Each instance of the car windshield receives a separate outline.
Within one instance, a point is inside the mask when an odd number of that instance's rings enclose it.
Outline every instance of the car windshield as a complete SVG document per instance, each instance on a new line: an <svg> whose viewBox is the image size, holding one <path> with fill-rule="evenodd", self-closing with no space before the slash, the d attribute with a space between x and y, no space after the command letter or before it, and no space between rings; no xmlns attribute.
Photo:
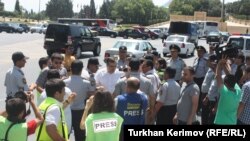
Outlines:
<svg viewBox="0 0 250 141"><path fill-rule="evenodd" d="M213 31L208 34L209 35L219 35L219 32Z"/></svg>
<svg viewBox="0 0 250 141"><path fill-rule="evenodd" d="M226 32L221 32L222 35L226 35L227 37L228 33Z"/></svg>
<svg viewBox="0 0 250 141"><path fill-rule="evenodd" d="M123 41L120 41L116 42L116 43L113 48L119 48L121 46L126 46L128 50L129 49L136 49L134 48L139 47L139 43L137 42L133 42Z"/></svg>
<svg viewBox="0 0 250 141"><path fill-rule="evenodd" d="M229 42L228 43L228 44L232 44L233 46L237 46L238 48L243 49L244 41L244 39L242 38L230 38Z"/></svg>
<svg viewBox="0 0 250 141"><path fill-rule="evenodd" d="M184 37L170 36L167 38L167 41L178 41L183 42L184 41Z"/></svg>

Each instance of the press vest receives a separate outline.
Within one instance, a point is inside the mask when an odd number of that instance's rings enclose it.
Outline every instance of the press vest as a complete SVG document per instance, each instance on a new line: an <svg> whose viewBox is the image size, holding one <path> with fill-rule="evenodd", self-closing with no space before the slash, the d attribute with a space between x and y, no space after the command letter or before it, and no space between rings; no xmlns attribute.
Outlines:
<svg viewBox="0 0 250 141"><path fill-rule="evenodd" d="M122 118L123 116L124 121L124 125L139 124L144 124L145 122L145 111L147 107L147 101L144 95L140 94L125 94L123 95L119 95L117 98L117 107L116 111Z"/></svg>
<svg viewBox="0 0 250 141"><path fill-rule="evenodd" d="M17 123L19 124L14 124L9 131L8 136L8 141L27 141L27 134L28 128L27 123ZM12 123L13 122L11 122L7 119L4 117L0 116L0 140L5 139L5 135L8 129Z"/></svg>
<svg viewBox="0 0 250 141"><path fill-rule="evenodd" d="M122 117L115 113L103 112L100 113L90 114L87 118L85 123L86 127L86 141L119 141L119 135L121 130L121 126L123 121Z"/></svg>
<svg viewBox="0 0 250 141"><path fill-rule="evenodd" d="M57 127L57 131L59 132L60 136L64 138L66 140L68 140L68 131L67 126L65 122L65 117L64 112L60 105L58 105L58 103L56 99L48 97L43 101L39 107L40 112L43 114L44 119L45 119L47 110L50 106L58 106L60 109L61 119ZM37 138L38 141L52 141L52 140L47 133L46 128L46 123L42 123L36 130L36 134ZM40 131L40 135L39 137L39 133Z"/></svg>

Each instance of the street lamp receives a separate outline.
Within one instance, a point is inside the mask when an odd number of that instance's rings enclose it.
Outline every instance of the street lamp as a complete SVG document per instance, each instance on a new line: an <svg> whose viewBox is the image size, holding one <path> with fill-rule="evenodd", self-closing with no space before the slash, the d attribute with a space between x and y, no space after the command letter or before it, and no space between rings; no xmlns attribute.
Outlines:
<svg viewBox="0 0 250 141"><path fill-rule="evenodd" d="M221 13L221 21L224 22L225 21L224 12L225 11L224 8L225 0L222 0L222 4Z"/></svg>
<svg viewBox="0 0 250 141"><path fill-rule="evenodd" d="M40 20L40 0L39 1L39 5L38 18L38 24Z"/></svg>

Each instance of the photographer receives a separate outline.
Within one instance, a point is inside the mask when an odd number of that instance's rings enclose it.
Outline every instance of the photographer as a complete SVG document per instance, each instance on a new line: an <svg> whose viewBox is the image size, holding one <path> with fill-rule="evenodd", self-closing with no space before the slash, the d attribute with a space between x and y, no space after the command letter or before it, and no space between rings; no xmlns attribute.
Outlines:
<svg viewBox="0 0 250 141"><path fill-rule="evenodd" d="M28 101L32 107L36 117L37 118L28 122L24 121L27 114L26 111L26 107L25 102L23 99L19 98L13 98L7 101L6 102L6 112L2 112L0 115L0 140L9 141L16 141L18 138L18 141L26 141L28 136L35 133L36 128L43 122L43 118L41 114L39 112L34 102L34 95L32 94L25 94L23 91L22 94L26 96ZM6 114L3 113L7 113L7 118L6 116L5 118Z"/></svg>
<svg viewBox="0 0 250 141"><path fill-rule="evenodd" d="M234 75L230 74L231 70L231 68L229 64L226 56L222 56L222 58L219 62L216 69L216 75L217 85L219 89L220 97L218 103L218 108L215 108L216 114L214 124L221 125L236 125L237 121L237 109L239 105L241 94L241 90L237 83ZM226 74L226 75L224 79L224 83L223 84L222 75L222 71L223 69Z"/></svg>

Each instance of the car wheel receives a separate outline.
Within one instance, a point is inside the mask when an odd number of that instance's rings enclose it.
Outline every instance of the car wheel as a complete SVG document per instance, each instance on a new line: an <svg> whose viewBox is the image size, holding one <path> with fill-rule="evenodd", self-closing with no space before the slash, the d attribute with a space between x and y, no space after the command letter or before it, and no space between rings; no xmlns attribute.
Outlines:
<svg viewBox="0 0 250 141"><path fill-rule="evenodd" d="M145 36L143 36L142 39L145 40L148 38Z"/></svg>
<svg viewBox="0 0 250 141"><path fill-rule="evenodd" d="M187 50L185 56L185 58L188 58L189 50Z"/></svg>
<svg viewBox="0 0 250 141"><path fill-rule="evenodd" d="M115 38L115 35L113 34L110 35L111 38Z"/></svg>
<svg viewBox="0 0 250 141"><path fill-rule="evenodd" d="M33 31L31 31L31 34L33 34Z"/></svg>
<svg viewBox="0 0 250 141"><path fill-rule="evenodd" d="M129 37L126 35L124 35L123 38L126 39Z"/></svg>
<svg viewBox="0 0 250 141"><path fill-rule="evenodd" d="M39 34L42 34L42 30L41 31L40 29Z"/></svg>
<svg viewBox="0 0 250 141"><path fill-rule="evenodd" d="M9 32L9 33L13 33L13 32L12 28Z"/></svg>
<svg viewBox="0 0 250 141"><path fill-rule="evenodd" d="M75 54L75 56L78 60L81 56L81 50L80 46L78 46Z"/></svg>
<svg viewBox="0 0 250 141"><path fill-rule="evenodd" d="M155 40L155 36L152 36L151 39L154 40Z"/></svg>
<svg viewBox="0 0 250 141"><path fill-rule="evenodd" d="M99 56L101 51L101 46L99 45L97 45L93 52L94 56Z"/></svg>
<svg viewBox="0 0 250 141"><path fill-rule="evenodd" d="M191 56L194 56L195 48L194 48L191 54Z"/></svg>

